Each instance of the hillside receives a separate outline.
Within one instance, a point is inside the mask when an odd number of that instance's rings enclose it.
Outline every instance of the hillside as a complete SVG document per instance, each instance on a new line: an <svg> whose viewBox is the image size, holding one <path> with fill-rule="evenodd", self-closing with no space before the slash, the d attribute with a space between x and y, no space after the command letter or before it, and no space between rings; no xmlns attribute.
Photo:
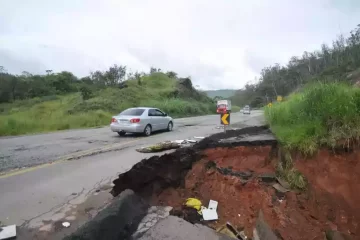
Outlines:
<svg viewBox="0 0 360 240"><path fill-rule="evenodd" d="M116 114L127 108L139 106L150 107L156 107L161 109L173 117L181 117L208 114L214 111L214 102L204 94L195 90L190 79L172 77L160 72L152 72L154 73L144 75L136 79L131 79L123 81L117 86L98 87L93 84L80 84L80 82L75 82L70 86L75 88L72 92L65 94L59 94L12 101L13 102L0 104L0 136L52 131L77 128L97 127L109 124L112 115Z"/></svg>
<svg viewBox="0 0 360 240"><path fill-rule="evenodd" d="M211 98L219 97L226 98L232 97L235 94L236 90L232 89L221 89L217 90L209 90L204 92Z"/></svg>
<svg viewBox="0 0 360 240"><path fill-rule="evenodd" d="M270 102L275 101L278 95L285 96L302 88L307 84L315 82L331 83L332 82L342 82L352 84L360 81L360 24L352 32L351 30L348 39L341 35L333 42L332 46L322 44L317 51L311 52L304 51L303 55L299 57L295 56L290 58L289 62L285 65L281 66L277 64L263 68L259 80L254 84L248 84L242 89L237 91L232 98L233 104L241 106L245 104L249 104L253 107L258 107L263 106Z"/></svg>

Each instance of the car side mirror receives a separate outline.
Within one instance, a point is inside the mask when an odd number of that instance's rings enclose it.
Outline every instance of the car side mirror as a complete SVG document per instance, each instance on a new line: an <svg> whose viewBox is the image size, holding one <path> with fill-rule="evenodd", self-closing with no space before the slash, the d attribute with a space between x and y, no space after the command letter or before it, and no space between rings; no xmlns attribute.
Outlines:
<svg viewBox="0 0 360 240"><path fill-rule="evenodd" d="M166 113L164 113L164 116L168 116L168 114Z"/></svg>

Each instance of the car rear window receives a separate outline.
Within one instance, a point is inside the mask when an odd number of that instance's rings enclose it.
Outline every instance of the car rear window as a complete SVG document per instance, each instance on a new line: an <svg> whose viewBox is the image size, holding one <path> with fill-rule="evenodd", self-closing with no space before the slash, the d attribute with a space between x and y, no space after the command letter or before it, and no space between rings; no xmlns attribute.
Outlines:
<svg viewBox="0 0 360 240"><path fill-rule="evenodd" d="M125 110L118 115L122 116L141 116L145 110L146 109L131 108L133 109L129 109Z"/></svg>

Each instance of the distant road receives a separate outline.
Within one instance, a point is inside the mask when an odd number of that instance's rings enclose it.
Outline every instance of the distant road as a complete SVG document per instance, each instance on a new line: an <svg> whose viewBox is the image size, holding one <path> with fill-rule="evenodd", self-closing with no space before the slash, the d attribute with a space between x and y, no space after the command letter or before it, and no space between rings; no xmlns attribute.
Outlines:
<svg viewBox="0 0 360 240"><path fill-rule="evenodd" d="M145 138L141 136L128 135L124 137L119 137L118 134L111 132L109 127L96 128L92 129L63 131L45 134L31 135L12 137L4 137L0 138L0 172L6 171L10 169L27 167L50 162L60 159L70 159L85 155L89 155L101 151L108 151L111 149L120 149L129 145L133 146L142 143L167 140L173 140L176 138L183 137L183 133L191 133L195 136L204 127L213 128L219 125L219 115L209 115L205 116L175 119L174 132L169 132L157 133L152 136ZM234 113L231 116L231 122L240 122L248 117L238 113ZM259 114L254 111L253 115Z"/></svg>

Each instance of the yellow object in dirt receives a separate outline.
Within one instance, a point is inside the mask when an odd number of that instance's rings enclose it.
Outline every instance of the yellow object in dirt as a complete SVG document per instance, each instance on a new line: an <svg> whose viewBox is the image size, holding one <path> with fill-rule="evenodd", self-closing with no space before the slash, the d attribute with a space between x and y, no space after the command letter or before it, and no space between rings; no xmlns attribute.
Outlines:
<svg viewBox="0 0 360 240"><path fill-rule="evenodd" d="M195 198L188 198L186 201L185 205L188 207L190 207L194 208L199 211L201 208L202 204L200 200Z"/></svg>

